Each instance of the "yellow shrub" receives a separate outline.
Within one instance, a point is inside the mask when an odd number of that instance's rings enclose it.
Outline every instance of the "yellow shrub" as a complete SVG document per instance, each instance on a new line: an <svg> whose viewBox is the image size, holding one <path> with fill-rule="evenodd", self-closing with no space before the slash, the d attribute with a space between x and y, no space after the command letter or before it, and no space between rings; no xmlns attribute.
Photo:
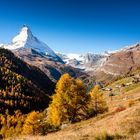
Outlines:
<svg viewBox="0 0 140 140"><path fill-rule="evenodd" d="M135 101L131 99L129 100L128 101L128 105L129 107L133 106L135 102L133 102Z"/></svg>

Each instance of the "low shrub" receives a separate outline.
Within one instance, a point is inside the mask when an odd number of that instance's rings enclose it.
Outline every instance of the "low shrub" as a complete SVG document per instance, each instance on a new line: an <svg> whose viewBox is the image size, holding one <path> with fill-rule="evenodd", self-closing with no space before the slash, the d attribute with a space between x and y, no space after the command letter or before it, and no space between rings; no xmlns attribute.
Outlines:
<svg viewBox="0 0 140 140"><path fill-rule="evenodd" d="M130 108L133 104L134 106L135 101L131 99L132 100L128 100L128 105Z"/></svg>
<svg viewBox="0 0 140 140"><path fill-rule="evenodd" d="M120 112L126 109L124 106L119 105L119 106L115 108L115 112L118 113L116 112Z"/></svg>
<svg viewBox="0 0 140 140"><path fill-rule="evenodd" d="M96 135L94 140L113 140L114 138L115 137L111 135L106 132L102 132L104 133L101 133L97 135Z"/></svg>
<svg viewBox="0 0 140 140"><path fill-rule="evenodd" d="M127 137L125 136L123 136L116 133L117 134L112 135L106 132L102 132L104 133L101 133L95 136L94 140L114 140L123 139Z"/></svg>

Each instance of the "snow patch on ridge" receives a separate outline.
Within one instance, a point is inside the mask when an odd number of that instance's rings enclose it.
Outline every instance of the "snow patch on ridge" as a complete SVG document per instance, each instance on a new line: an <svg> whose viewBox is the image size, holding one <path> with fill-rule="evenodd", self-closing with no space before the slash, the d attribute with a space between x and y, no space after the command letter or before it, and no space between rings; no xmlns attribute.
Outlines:
<svg viewBox="0 0 140 140"><path fill-rule="evenodd" d="M108 54L105 53L99 54L90 53L82 54L69 53L67 54L57 53L66 64L70 65L76 68L82 69L86 71L94 71L100 68L104 63L105 62L108 55Z"/></svg>
<svg viewBox="0 0 140 140"><path fill-rule="evenodd" d="M0 47L4 46L2 45L4 44L0 44Z"/></svg>

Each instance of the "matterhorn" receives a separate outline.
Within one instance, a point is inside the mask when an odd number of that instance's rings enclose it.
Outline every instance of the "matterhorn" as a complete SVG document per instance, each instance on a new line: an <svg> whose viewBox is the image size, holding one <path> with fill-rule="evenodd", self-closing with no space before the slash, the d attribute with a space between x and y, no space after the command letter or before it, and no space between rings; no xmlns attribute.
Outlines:
<svg viewBox="0 0 140 140"><path fill-rule="evenodd" d="M23 28L22 26L20 33L19 31L18 35L13 38L11 43L7 44L4 44L0 46L1 47L6 48L4 49L8 49L12 51L17 51L22 49L23 50L28 49L26 50L30 49L39 53L42 55L44 55L56 61L62 61L60 57L47 45L43 42L38 39L38 38L33 35L29 27L25 25L23 25Z"/></svg>

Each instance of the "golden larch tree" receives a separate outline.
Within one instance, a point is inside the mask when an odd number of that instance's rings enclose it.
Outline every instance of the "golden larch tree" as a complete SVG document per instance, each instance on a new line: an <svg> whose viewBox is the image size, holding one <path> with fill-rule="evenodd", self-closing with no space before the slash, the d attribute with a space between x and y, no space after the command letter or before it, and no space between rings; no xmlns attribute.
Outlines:
<svg viewBox="0 0 140 140"><path fill-rule="evenodd" d="M87 93L86 95L86 90L85 86L81 80L72 78L69 74L66 74L62 75L56 86L55 94L52 97L52 101L48 109L48 120L52 125L57 126L61 125L63 123L73 122L81 120L84 117L85 113L85 107L89 98L88 97Z"/></svg>
<svg viewBox="0 0 140 140"><path fill-rule="evenodd" d="M32 112L28 114L24 124L23 127L23 132L21 132L25 135L36 135L38 133L39 127L40 126L39 123L39 113L34 111L32 111Z"/></svg>
<svg viewBox="0 0 140 140"><path fill-rule="evenodd" d="M91 90L90 95L90 101L89 108L91 117L92 116L97 116L95 115L103 113L108 110L108 108L106 102L106 101L103 95L99 90L100 90L100 86L99 85L95 85L93 89Z"/></svg>

